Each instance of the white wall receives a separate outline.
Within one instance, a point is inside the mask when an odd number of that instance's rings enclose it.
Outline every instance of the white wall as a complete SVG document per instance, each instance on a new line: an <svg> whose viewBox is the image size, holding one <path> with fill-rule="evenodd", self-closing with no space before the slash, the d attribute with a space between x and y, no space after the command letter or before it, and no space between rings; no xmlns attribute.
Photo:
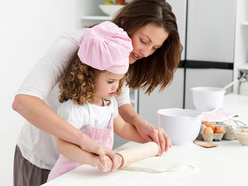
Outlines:
<svg viewBox="0 0 248 186"><path fill-rule="evenodd" d="M13 186L12 177L12 171L14 150L18 134L23 124L23 118L13 111L11 105L16 91L28 73L32 68L48 49L54 40L63 33L75 27L76 23L74 8L75 1L61 0L10 0L6 1L1 1L0 6L0 79L0 85L1 89L0 94L1 101L0 102L1 130L0 128L0 146L1 150L0 159L1 170L0 168L1 185Z"/></svg>

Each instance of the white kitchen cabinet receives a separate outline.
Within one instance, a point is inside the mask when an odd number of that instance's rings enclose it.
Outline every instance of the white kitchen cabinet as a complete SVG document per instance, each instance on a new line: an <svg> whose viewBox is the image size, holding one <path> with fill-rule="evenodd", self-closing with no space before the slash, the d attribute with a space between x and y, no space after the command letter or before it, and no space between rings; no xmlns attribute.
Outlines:
<svg viewBox="0 0 248 186"><path fill-rule="evenodd" d="M235 20L236 4L236 0L188 0L188 6L187 33L187 44L186 48L187 54L187 60L194 60L220 62L227 62L234 63L234 52L235 30Z"/></svg>

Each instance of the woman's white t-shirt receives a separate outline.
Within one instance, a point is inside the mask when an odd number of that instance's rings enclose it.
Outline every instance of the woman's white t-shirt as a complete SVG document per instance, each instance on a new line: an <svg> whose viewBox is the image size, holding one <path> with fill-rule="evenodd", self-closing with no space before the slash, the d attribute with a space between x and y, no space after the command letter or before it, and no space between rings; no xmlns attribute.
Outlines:
<svg viewBox="0 0 248 186"><path fill-rule="evenodd" d="M57 83L60 79L68 65L71 60L78 50L79 46L79 42L82 34L85 29L75 30L69 33L63 35L57 39L48 51L46 55L42 58L29 74L15 95L21 94L33 96L37 97L44 101L48 106L56 112L61 104L58 100L59 93L59 89ZM22 129L18 139L17 144L21 151L24 158L31 162L33 164L41 168L51 170L57 159L58 159L59 153L57 150L55 142L57 138L37 128L31 124L26 120ZM115 97L117 101L119 107L125 104L130 104L129 88L124 85L122 89L122 95Z"/></svg>

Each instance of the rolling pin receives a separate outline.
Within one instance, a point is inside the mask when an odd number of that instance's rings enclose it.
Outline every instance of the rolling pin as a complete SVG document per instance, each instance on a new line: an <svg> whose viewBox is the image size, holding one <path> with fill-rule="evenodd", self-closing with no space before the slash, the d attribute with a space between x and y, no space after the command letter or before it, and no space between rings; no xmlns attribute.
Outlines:
<svg viewBox="0 0 248 186"><path fill-rule="evenodd" d="M129 165L139 161L143 160L147 158L156 156L158 154L159 150L159 146L154 142L148 142L134 147L117 152L115 153L122 157L122 162L120 168L122 168ZM98 166L98 169L102 171L104 171L102 166Z"/></svg>

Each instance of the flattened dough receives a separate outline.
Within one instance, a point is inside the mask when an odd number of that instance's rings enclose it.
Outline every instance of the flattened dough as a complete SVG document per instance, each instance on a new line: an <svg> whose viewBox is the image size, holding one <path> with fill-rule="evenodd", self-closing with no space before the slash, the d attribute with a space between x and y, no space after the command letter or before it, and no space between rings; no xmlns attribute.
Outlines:
<svg viewBox="0 0 248 186"><path fill-rule="evenodd" d="M180 162L173 161L167 158L159 157L152 157L132 164L125 167L121 168L122 170L135 171L145 172L154 173L170 172L174 172L183 170L187 172L190 172L194 167L191 165L190 165Z"/></svg>

